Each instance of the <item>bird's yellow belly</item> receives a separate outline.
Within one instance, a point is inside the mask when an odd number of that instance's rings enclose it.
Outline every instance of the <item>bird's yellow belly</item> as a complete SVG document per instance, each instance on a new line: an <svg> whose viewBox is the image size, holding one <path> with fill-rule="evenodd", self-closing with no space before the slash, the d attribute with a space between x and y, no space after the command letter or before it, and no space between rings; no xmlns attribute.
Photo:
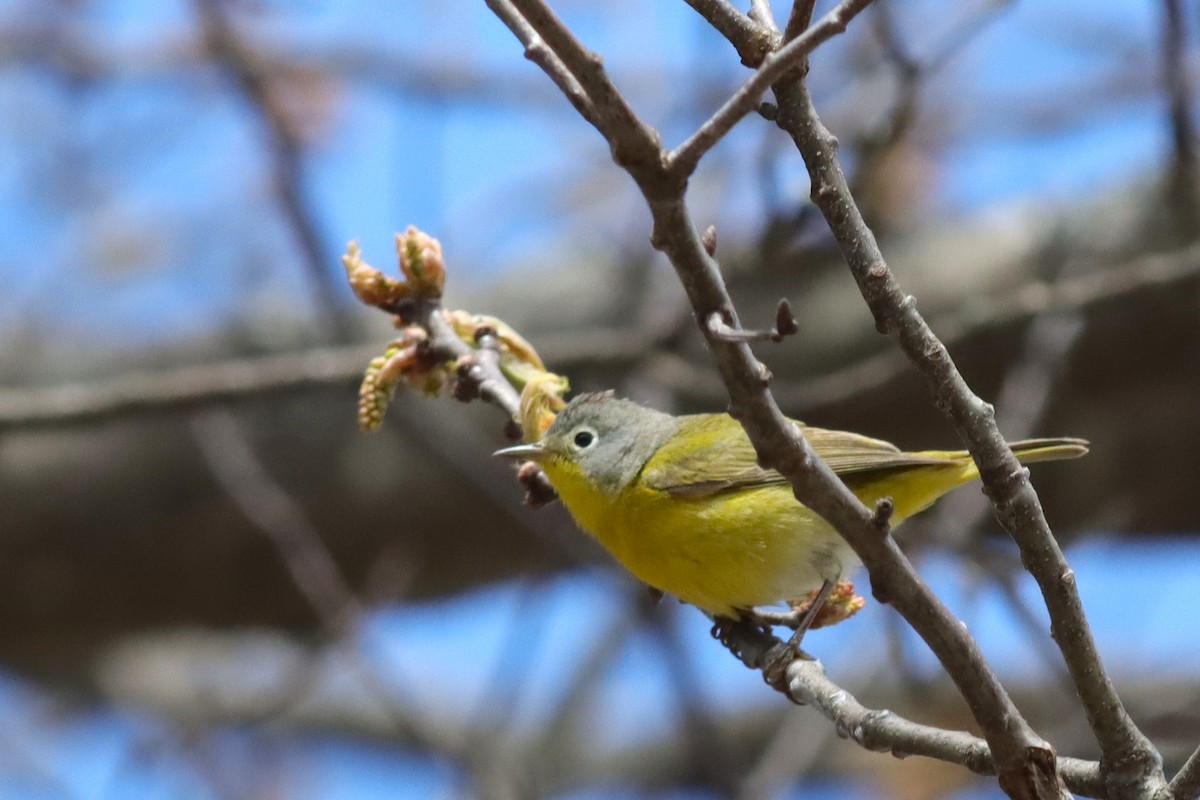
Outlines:
<svg viewBox="0 0 1200 800"><path fill-rule="evenodd" d="M617 512L610 530L596 534L633 573L646 582L710 612L727 615L737 610L799 597L828 579L836 579L858 563L851 550L830 526L795 500L788 486L772 486L696 499L680 498L649 491L636 492Z"/></svg>
<svg viewBox="0 0 1200 800"><path fill-rule="evenodd" d="M619 500L603 497L585 482L551 475L565 504L583 528L600 541L630 572L646 583L713 614L730 615L735 610L799 597L828 579L836 579L858 563L852 551L829 525L794 499L788 486L772 486L699 498L683 498L644 488L630 487Z"/></svg>
<svg viewBox="0 0 1200 800"><path fill-rule="evenodd" d="M599 541L638 579L713 614L730 616L735 610L800 598L826 580L838 580L860 563L850 547L830 525L795 499L788 484L778 484L691 498L633 485L616 496L604 495L570 466L546 465L546 469L558 493L579 524ZM885 495L895 500L894 527L970 476L957 467L951 471L912 472L889 478L851 483L852 490L869 507Z"/></svg>

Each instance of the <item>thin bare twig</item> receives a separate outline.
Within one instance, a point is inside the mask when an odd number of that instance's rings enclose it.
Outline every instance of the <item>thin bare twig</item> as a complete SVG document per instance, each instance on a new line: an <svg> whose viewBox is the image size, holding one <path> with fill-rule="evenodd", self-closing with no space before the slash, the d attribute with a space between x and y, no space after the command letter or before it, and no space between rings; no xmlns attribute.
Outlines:
<svg viewBox="0 0 1200 800"><path fill-rule="evenodd" d="M1085 330L1086 321L1082 311L1075 309L1036 317L1025 334L1020 357L1007 371L998 394L998 422L1012 440L1033 436L1045 411L1058 376L1062 374L1067 360ZM1070 675L1057 650L1047 635L1044 622L1016 590L1016 575L1019 565L1014 557L997 559L991 548L982 548L978 537L970 536L986 517L988 508L977 494L959 494L940 504L925 524L988 576L998 584L1016 620L1027 632L1026 639L1070 695L1075 692ZM1079 256L1054 267L1059 276L1077 272L1085 259ZM1055 285L1065 279L1060 276Z"/></svg>
<svg viewBox="0 0 1200 800"><path fill-rule="evenodd" d="M851 694L828 678L820 662L812 659L797 659L787 666L784 683L788 696L801 705L812 705L834 723L839 734L873 751L886 751L898 756L919 755L962 765L980 775L997 775L1000 764L988 742L966 733L941 729L909 721L886 710L873 710L863 707ZM785 646L782 640L752 625L739 625L729 631L730 646L748 666L758 666L772 659L774 653ZM1096 797L1108 797L1098 762L1066 758L1055 760L1057 773L1072 791ZM1040 793L1020 796L1044 797Z"/></svg>
<svg viewBox="0 0 1200 800"><path fill-rule="evenodd" d="M275 188L286 219L299 243L305 270L321 309L337 339L345 342L351 334L344 312L348 304L329 266L333 262L332 253L322 240L303 189L301 145L291 126L280 115L270 97L270 87L264 74L255 64L227 18L223 7L225 0L194 0L194 5L213 56L221 61L233 76L241 92L263 120L273 164Z"/></svg>
<svg viewBox="0 0 1200 800"><path fill-rule="evenodd" d="M685 177L692 174L703 155L727 134L738 121L758 107L763 93L775 82L802 63L815 48L834 36L845 31L850 20L870 4L873 0L844 0L815 24L777 50L766 55L756 71L728 100L683 143L667 156L667 171L679 177Z"/></svg>
<svg viewBox="0 0 1200 800"><path fill-rule="evenodd" d="M213 410L196 415L192 421L193 438L216 480L245 516L270 539L282 557L297 589L302 593L327 629L343 637L350 633L363 610L306 514L282 487L272 479L251 451L237 422L230 412Z"/></svg>
<svg viewBox="0 0 1200 800"><path fill-rule="evenodd" d="M488 0L499 4L509 2L546 43L577 82L594 110L594 118L586 118L608 141L615 163L630 170L657 169L662 162L658 133L639 119L622 95L607 77L601 57L584 46L544 2L537 0Z"/></svg>
<svg viewBox="0 0 1200 800"><path fill-rule="evenodd" d="M816 0L795 0L783 33L783 42L792 41L808 28L814 12Z"/></svg>
<svg viewBox="0 0 1200 800"><path fill-rule="evenodd" d="M703 323L712 335L725 341L749 343L759 341L771 341L778 343L788 336L795 335L799 329L790 305L785 298L778 303L774 327L764 330L748 330L733 327L724 321L720 313L712 312Z"/></svg>
<svg viewBox="0 0 1200 800"><path fill-rule="evenodd" d="M489 7L493 12L514 34L526 49L526 57L540 67L563 93L579 114L593 125L598 125L595 110L590 100L575 78L535 31L516 10L508 0L486 0Z"/></svg>

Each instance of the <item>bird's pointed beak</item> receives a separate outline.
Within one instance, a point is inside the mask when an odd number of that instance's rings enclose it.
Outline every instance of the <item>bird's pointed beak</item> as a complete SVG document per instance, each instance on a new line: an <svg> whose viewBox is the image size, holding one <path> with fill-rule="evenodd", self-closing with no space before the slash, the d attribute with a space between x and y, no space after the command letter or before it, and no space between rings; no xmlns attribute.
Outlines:
<svg viewBox="0 0 1200 800"><path fill-rule="evenodd" d="M494 456L502 457L517 460L526 460L539 461L548 455L548 452L539 441L538 443L522 444L504 448L493 453Z"/></svg>

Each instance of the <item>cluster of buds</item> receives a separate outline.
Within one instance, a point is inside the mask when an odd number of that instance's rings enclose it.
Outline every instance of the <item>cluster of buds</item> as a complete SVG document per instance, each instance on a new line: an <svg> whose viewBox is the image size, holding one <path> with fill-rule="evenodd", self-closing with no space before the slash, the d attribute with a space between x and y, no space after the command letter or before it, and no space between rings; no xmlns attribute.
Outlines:
<svg viewBox="0 0 1200 800"><path fill-rule="evenodd" d="M521 425L524 439L531 442L539 440L553 422L557 414L565 405L563 397L569 387L566 378L550 372L543 372L526 382L521 394Z"/></svg>
<svg viewBox="0 0 1200 800"><path fill-rule="evenodd" d="M445 267L440 242L411 225L405 232L396 234L396 247L399 265L404 280L390 277L363 260L361 249L356 242L350 242L341 260L350 286L361 302L396 314L406 301L435 301L441 298L445 280Z"/></svg>
<svg viewBox="0 0 1200 800"><path fill-rule="evenodd" d="M811 624L810 629L826 627L839 623L855 615L865 606L865 599L855 593L854 583L843 580L837 582ZM821 590L817 589L808 593L806 597L792 604L793 610L802 615L814 601Z"/></svg>
<svg viewBox="0 0 1200 800"><path fill-rule="evenodd" d="M400 268L417 297L423 299L436 300L441 298L446 277L445 266L440 242L412 225L402 234L396 234L395 241Z"/></svg>
<svg viewBox="0 0 1200 800"><path fill-rule="evenodd" d="M456 398L466 401L479 396L488 377L480 364L495 365L510 384L521 389L521 433L529 442L538 439L565 404L561 396L567 391L566 379L548 372L534 348L512 328L497 318L438 308L447 274L440 242L413 226L395 236L400 276L391 277L364 262L359 244L350 241L342 261L350 286L360 301L392 314L402 336L388 344L385 353L369 362L359 390L358 423L365 430L378 430L395 389L402 383L426 394L437 394L450 384ZM429 314L442 315L456 336L472 349L464 355L457 344L430 340L431 332Z"/></svg>
<svg viewBox="0 0 1200 800"><path fill-rule="evenodd" d="M401 337L389 343L383 355L370 360L359 389L358 412L358 423L361 429L368 431L377 430L381 425L387 406L400 382L426 394L436 394L443 388L446 378L445 366L428 348L428 333L418 326L410 326L403 329Z"/></svg>

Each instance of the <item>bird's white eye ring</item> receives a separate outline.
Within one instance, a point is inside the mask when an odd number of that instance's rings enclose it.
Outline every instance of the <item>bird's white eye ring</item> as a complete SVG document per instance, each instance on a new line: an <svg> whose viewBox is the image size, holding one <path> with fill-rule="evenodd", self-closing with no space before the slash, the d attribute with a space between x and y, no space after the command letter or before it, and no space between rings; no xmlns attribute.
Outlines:
<svg viewBox="0 0 1200 800"><path fill-rule="evenodd" d="M596 441L596 434L593 430L586 428L582 428L575 432L572 438L574 445L580 449L585 449L591 446Z"/></svg>

